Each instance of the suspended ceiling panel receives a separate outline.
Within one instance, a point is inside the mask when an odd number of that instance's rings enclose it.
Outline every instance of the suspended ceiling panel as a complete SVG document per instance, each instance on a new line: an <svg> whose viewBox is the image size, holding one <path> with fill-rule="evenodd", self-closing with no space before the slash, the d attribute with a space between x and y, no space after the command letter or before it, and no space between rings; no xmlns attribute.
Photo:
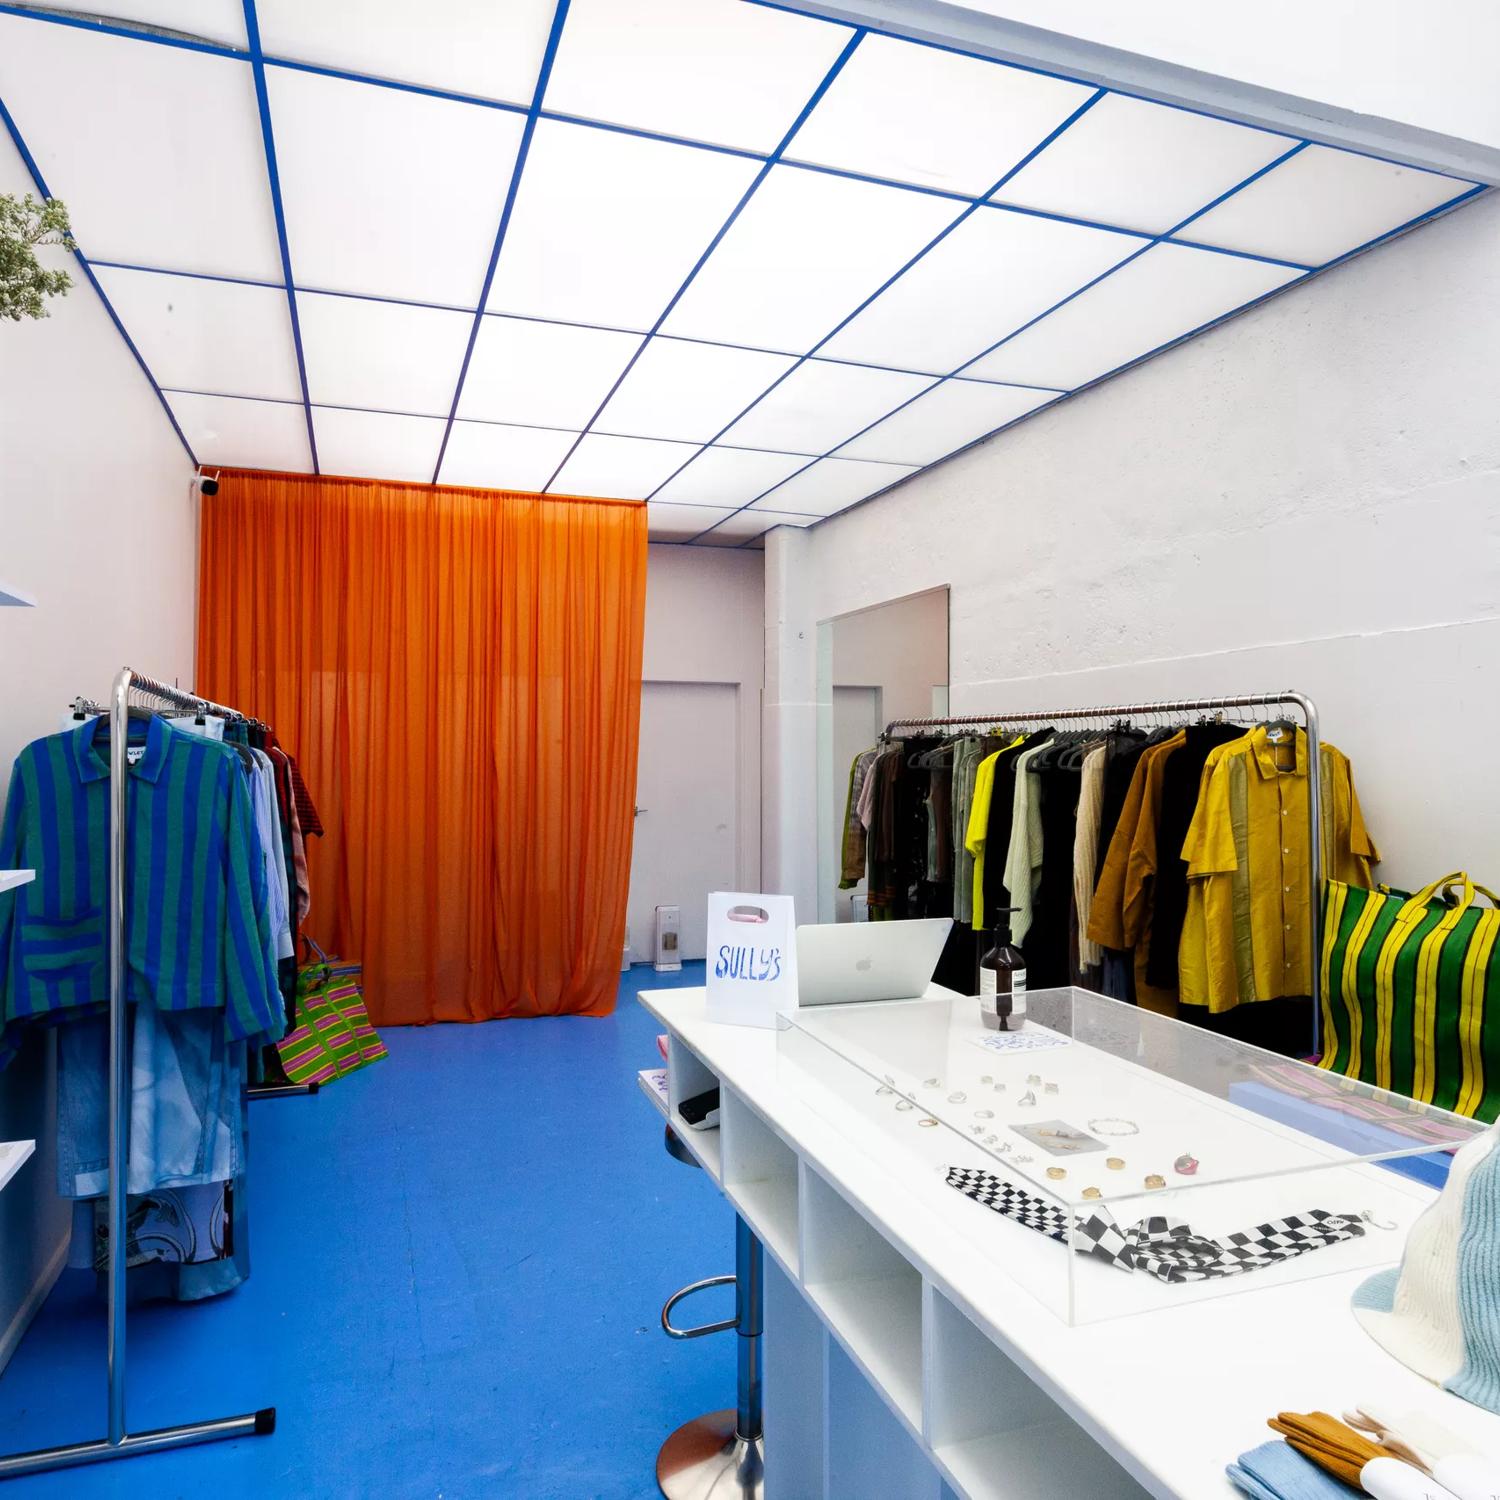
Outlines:
<svg viewBox="0 0 1500 1500"><path fill-rule="evenodd" d="M667 541L756 546L773 526L808 526L1482 190L1476 182L1022 67L744 0L431 0L121 0L116 23L0 9L0 114L42 190L68 202L81 252L197 461L646 500L652 533Z"/></svg>

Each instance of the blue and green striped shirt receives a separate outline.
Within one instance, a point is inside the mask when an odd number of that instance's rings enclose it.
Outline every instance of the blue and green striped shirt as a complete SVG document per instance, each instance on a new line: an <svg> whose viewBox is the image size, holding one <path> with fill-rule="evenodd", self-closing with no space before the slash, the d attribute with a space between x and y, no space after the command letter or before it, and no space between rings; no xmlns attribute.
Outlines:
<svg viewBox="0 0 1500 1500"><path fill-rule="evenodd" d="M279 1036L285 1019L269 948L269 907L248 782L232 748L174 731L163 718L151 718L133 749L127 794L127 999L169 1010L222 1007L229 1037ZM32 742L16 760L0 833L0 868L35 868L37 880L0 897L0 1067L10 1060L26 1026L94 1012L108 1003L109 769L106 744L94 744L96 723L89 720L75 730Z"/></svg>

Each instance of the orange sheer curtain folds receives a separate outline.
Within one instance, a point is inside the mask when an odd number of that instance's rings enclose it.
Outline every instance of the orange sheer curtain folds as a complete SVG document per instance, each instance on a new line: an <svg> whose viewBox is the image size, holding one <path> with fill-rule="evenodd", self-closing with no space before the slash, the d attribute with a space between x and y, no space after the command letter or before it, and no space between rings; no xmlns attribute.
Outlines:
<svg viewBox="0 0 1500 1500"><path fill-rule="evenodd" d="M614 1007L628 888L640 695L646 558L646 507L635 503L545 498L501 492L225 471L217 496L203 500L197 672L202 692L265 718L302 766L327 832L309 842L313 903L308 930L327 950L362 960L372 1017L386 1025L563 1013L605 1014Z"/></svg>

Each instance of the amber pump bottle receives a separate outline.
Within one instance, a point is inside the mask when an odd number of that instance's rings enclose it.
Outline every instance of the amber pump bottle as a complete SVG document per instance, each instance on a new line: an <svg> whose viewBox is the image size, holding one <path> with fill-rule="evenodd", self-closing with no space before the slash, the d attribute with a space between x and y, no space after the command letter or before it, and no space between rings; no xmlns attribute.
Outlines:
<svg viewBox="0 0 1500 1500"><path fill-rule="evenodd" d="M1026 1010L1026 962L1023 953L1011 940L1009 914L1018 908L1009 907L997 909L992 944L980 959L980 1006L981 1020L986 1028L999 1031L1010 1030L1013 1017L1019 1022Z"/></svg>

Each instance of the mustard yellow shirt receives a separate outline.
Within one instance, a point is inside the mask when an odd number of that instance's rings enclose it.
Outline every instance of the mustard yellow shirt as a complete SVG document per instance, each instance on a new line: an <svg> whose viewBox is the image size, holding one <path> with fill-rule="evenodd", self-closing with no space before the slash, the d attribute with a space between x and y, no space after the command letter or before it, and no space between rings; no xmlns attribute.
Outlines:
<svg viewBox="0 0 1500 1500"><path fill-rule="evenodd" d="M965 848L973 858L973 880L972 925L976 928L983 928L983 891L988 822L993 792L995 765L1000 752L996 751L980 761L976 771L973 798L965 840Z"/></svg>
<svg viewBox="0 0 1500 1500"><path fill-rule="evenodd" d="M1309 903L1320 894L1309 890L1307 739L1301 729L1278 744L1262 726L1241 739L1215 748L1205 765L1198 803L1181 855L1188 864L1188 902L1179 954L1181 999L1219 1014L1243 1003L1311 993ZM1364 824L1347 757L1331 744L1321 746L1324 877L1368 889L1379 854Z"/></svg>

